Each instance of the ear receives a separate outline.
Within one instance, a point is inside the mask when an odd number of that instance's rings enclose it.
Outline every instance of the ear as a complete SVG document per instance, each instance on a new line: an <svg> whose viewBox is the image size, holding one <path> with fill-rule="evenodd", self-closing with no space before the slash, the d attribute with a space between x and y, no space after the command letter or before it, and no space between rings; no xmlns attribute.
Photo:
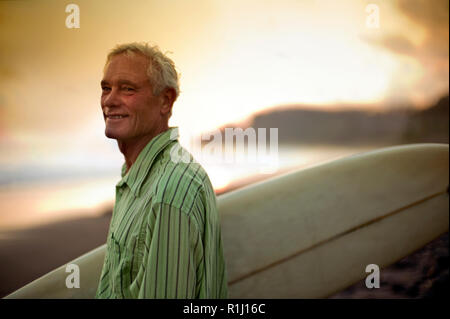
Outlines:
<svg viewBox="0 0 450 319"><path fill-rule="evenodd" d="M161 110L160 108L161 115L166 116L164 115L170 114L175 100L176 94L175 90L172 88L166 88L163 92L162 91L160 96L161 100Z"/></svg>

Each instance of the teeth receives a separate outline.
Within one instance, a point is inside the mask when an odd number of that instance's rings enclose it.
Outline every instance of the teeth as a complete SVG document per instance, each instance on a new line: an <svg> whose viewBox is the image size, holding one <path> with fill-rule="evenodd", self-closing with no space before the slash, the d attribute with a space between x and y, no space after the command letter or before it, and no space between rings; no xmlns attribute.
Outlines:
<svg viewBox="0 0 450 319"><path fill-rule="evenodd" d="M122 115L111 115L109 116L108 117L108 118L113 119L120 119L126 117Z"/></svg>

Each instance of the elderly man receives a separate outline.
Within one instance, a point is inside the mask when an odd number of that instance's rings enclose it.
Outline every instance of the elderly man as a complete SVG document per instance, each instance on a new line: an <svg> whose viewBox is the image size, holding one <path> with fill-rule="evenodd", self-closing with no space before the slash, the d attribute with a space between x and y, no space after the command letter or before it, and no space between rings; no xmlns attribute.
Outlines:
<svg viewBox="0 0 450 319"><path fill-rule="evenodd" d="M180 148L177 139L177 128L169 128L168 121L172 111L172 107L179 93L178 78L173 61L160 52L157 47L139 43L132 43L118 46L108 54L102 85L101 105L105 122L105 135L116 140L125 160L122 170L122 178L116 186L116 200L107 240L107 250L96 298L227 298L227 281L215 194L207 174L202 167L191 158L190 162L174 160L171 150Z"/></svg>

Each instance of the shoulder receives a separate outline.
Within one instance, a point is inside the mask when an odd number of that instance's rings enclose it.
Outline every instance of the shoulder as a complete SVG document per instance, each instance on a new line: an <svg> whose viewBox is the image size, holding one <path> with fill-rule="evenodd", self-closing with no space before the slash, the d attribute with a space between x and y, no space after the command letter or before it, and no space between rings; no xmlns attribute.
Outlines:
<svg viewBox="0 0 450 319"><path fill-rule="evenodd" d="M188 214L198 201L205 202L215 200L214 192L209 178L205 170L199 163L195 161L191 154L184 153L190 157L188 161L179 160L179 158L173 158L170 153L171 149L167 148L162 155L163 159L162 164L157 177L157 185L155 185L155 191L154 202L165 204L175 207Z"/></svg>

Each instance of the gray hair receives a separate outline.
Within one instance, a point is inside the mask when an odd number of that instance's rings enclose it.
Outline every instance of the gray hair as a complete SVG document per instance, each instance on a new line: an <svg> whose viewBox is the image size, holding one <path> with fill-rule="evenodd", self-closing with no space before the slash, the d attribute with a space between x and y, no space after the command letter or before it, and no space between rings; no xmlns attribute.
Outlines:
<svg viewBox="0 0 450 319"><path fill-rule="evenodd" d="M153 94L158 95L166 88L170 88L174 89L176 93L175 97L175 101L180 92L178 76L174 62L159 50L158 46L153 46L144 42L142 43L134 42L132 43L120 44L110 51L107 57L106 65L110 62L111 58L117 55L124 53L129 56L131 56L135 53L140 53L149 59L149 66L147 72L150 82L153 86Z"/></svg>

